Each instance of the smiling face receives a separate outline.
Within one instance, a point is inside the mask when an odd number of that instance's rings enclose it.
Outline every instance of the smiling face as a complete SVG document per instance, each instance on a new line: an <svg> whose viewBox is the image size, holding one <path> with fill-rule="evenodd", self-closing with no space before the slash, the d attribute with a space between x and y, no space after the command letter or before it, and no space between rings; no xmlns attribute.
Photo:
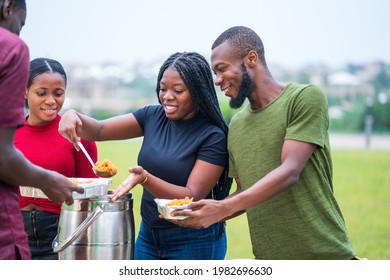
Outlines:
<svg viewBox="0 0 390 280"><path fill-rule="evenodd" d="M65 96L66 84L64 78L58 73L46 72L35 77L31 85L27 90L25 97L27 100L30 112L28 120L28 123L34 125L42 125L54 120L61 109L65 100Z"/></svg>
<svg viewBox="0 0 390 280"><path fill-rule="evenodd" d="M231 97L230 106L233 108L237 108L241 106L249 95L252 83L252 81L249 75L245 64L241 56L238 55L226 41L213 49L211 57L212 69L216 76L215 81L215 85L219 86L226 96Z"/></svg>
<svg viewBox="0 0 390 280"><path fill-rule="evenodd" d="M195 106L188 88L180 76L179 72L172 68L167 68L164 73L160 82L159 98L164 110L167 117L172 120L184 120L189 119L195 116L197 112L196 106Z"/></svg>

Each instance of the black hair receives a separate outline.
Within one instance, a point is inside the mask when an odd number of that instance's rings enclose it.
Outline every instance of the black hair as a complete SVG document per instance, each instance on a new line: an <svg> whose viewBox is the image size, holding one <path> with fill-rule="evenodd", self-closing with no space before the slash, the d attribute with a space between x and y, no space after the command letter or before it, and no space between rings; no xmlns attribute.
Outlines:
<svg viewBox="0 0 390 280"><path fill-rule="evenodd" d="M157 96L159 96L160 88L160 82L166 69L173 68L178 72L181 78L189 90L193 101L200 114L214 124L223 130L227 136L228 131L228 127L223 117L220 109L216 92L213 81L213 78L210 66L206 59L198 53L194 52L178 52L171 55L162 65L158 73L156 90ZM224 199L229 193L232 181L232 179L228 177L228 168L226 167L223 172L215 187L213 188L212 195L214 199ZM160 98L159 101L161 105Z"/></svg>
<svg viewBox="0 0 390 280"><path fill-rule="evenodd" d="M52 73L57 73L61 75L64 79L65 83L66 86L67 84L67 76L65 71L62 65L57 61L53 59L45 58L36 58L30 62L30 70L27 88L30 88L35 78L40 75L47 72Z"/></svg>
<svg viewBox="0 0 390 280"><path fill-rule="evenodd" d="M22 9L26 10L26 1L24 0L14 0L14 6L18 8L22 8Z"/></svg>
<svg viewBox="0 0 390 280"><path fill-rule="evenodd" d="M261 63L267 68L265 57L265 52L263 43L260 37L251 29L247 27L241 26L237 26L229 28L225 31L216 39L212 45L212 50L220 45L225 42L228 42L235 50L239 56L243 57L248 54L249 51L254 50L258 55Z"/></svg>

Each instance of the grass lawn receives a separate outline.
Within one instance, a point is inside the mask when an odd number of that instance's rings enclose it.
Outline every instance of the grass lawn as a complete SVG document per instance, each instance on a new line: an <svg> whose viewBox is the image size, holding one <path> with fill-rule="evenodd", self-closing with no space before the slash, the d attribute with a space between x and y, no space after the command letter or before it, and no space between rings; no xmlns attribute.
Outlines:
<svg viewBox="0 0 390 280"><path fill-rule="evenodd" d="M348 230L357 254L372 260L390 260L390 174L389 170L390 164L390 152L348 151L334 151L333 156L335 193L345 218ZM134 140L98 142L99 154L99 161L108 158L117 166L119 171L113 179L112 189L128 176L127 167L136 165L138 152L141 145L141 139L132 139ZM253 258L250 242L246 216L242 215L227 222L228 248L226 259ZM132 192L134 201L134 214L136 233L138 232L140 219L140 202L143 189L138 185Z"/></svg>

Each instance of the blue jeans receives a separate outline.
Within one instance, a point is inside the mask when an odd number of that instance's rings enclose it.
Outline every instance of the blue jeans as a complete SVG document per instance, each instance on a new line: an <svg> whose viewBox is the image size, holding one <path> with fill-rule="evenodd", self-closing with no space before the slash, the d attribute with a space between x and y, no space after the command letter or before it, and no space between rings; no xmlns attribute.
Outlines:
<svg viewBox="0 0 390 280"><path fill-rule="evenodd" d="M29 210L31 211L22 211L24 222L25 230L28 236L28 241L30 248L33 261L34 260L58 260L58 254L53 252L52 242L57 234L58 225L59 221L59 215L51 213L45 211Z"/></svg>
<svg viewBox="0 0 390 280"><path fill-rule="evenodd" d="M140 229L138 235L135 246L134 255L134 260L223 260L225 256L227 248L226 231L225 233L224 224L215 224L207 228L197 229L181 227L177 227L165 229L154 229L149 226L145 222L141 221Z"/></svg>

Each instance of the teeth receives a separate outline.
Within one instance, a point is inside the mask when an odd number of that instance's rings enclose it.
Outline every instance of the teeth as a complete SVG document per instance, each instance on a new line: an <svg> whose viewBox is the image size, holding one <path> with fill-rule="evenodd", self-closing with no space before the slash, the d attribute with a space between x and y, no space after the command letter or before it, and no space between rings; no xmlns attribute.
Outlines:
<svg viewBox="0 0 390 280"><path fill-rule="evenodd" d="M228 87L227 87L221 91L225 92L223 93L227 93L229 91L230 87L229 85Z"/></svg>

